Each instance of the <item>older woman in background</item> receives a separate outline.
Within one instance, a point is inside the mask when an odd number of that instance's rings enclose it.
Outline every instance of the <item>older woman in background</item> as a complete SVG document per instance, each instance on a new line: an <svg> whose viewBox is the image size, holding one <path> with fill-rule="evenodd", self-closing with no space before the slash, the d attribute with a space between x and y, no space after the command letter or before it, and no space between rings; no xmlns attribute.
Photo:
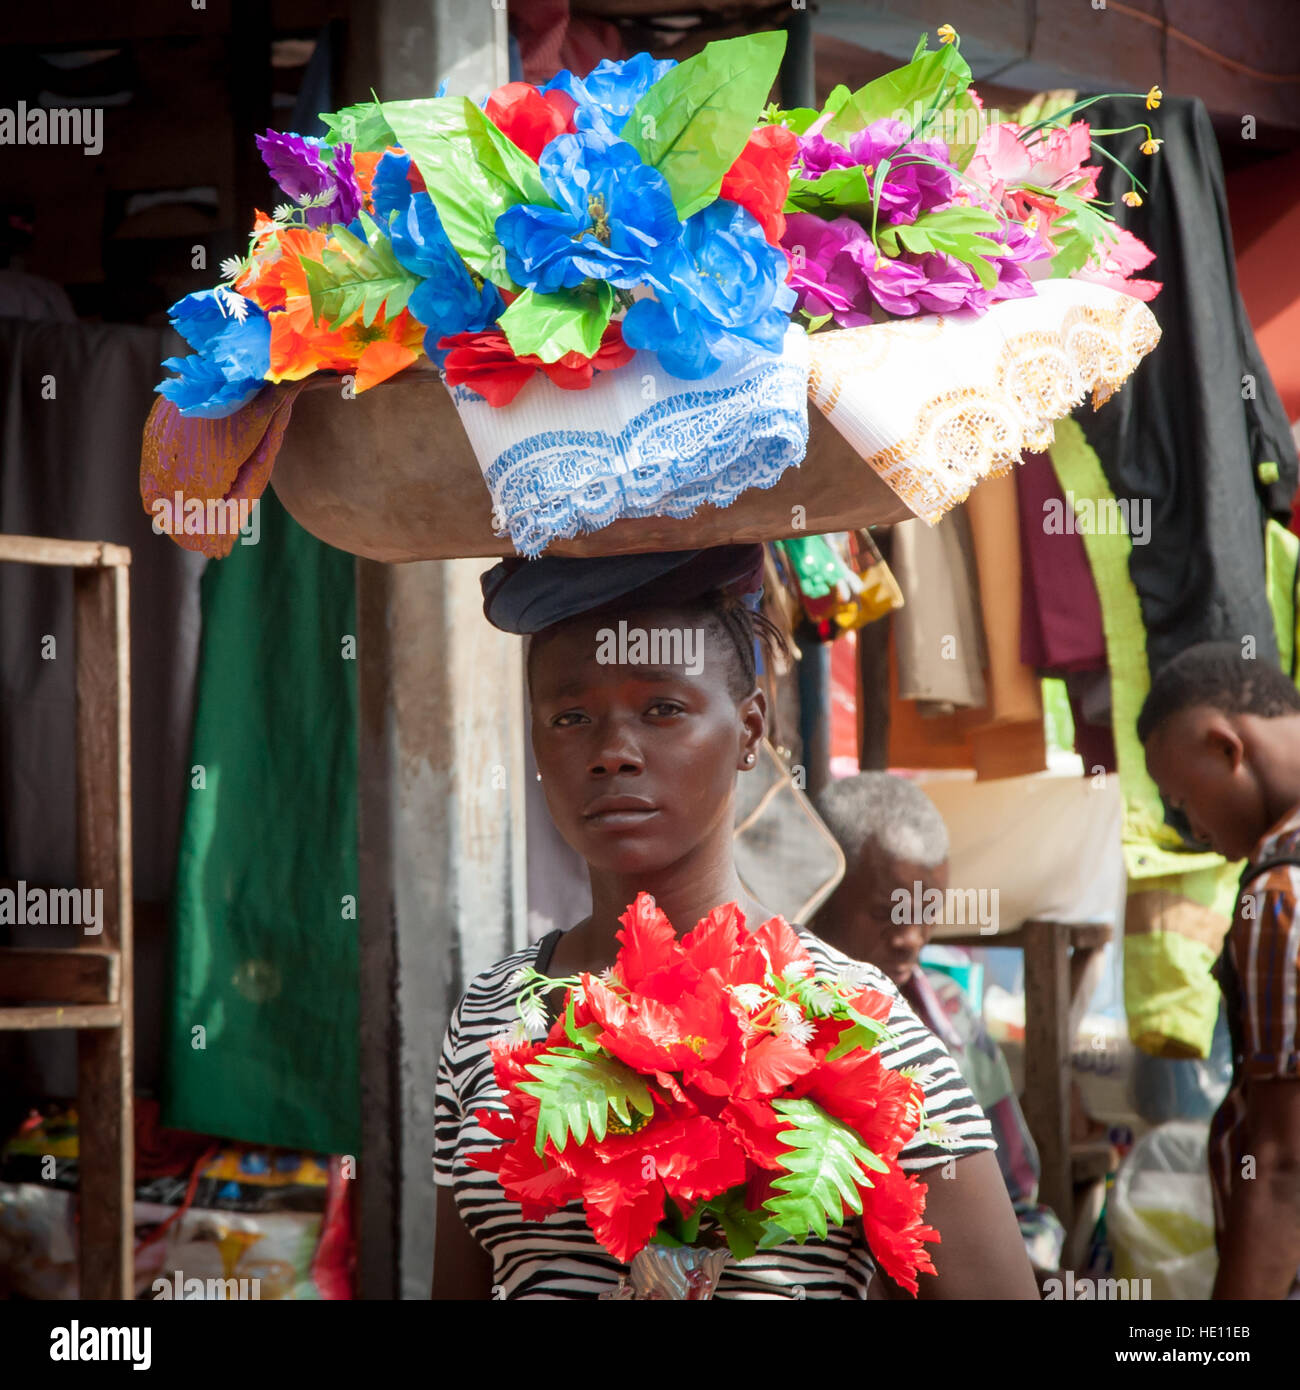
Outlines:
<svg viewBox="0 0 1300 1390"><path fill-rule="evenodd" d="M919 1018L943 1041L993 1128L999 1164L1031 1262L1039 1271L1057 1268L1065 1234L1057 1215L1036 1200L1041 1166L1013 1086L1006 1060L959 984L944 972L924 967L919 957L933 930L933 915L915 912L915 904L935 901L930 889L944 896L948 885L948 836L942 817L922 789L902 778L881 772L860 774L830 784L816 801L819 813L846 853L846 875L811 924L819 936L848 955L876 966L893 981Z"/></svg>

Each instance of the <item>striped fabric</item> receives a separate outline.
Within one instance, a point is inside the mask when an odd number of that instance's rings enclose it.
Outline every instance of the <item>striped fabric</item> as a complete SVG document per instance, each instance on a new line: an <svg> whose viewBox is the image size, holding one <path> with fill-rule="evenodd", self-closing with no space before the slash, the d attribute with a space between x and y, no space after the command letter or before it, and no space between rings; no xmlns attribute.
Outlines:
<svg viewBox="0 0 1300 1390"><path fill-rule="evenodd" d="M436 1090L434 1172L437 1185L452 1187L462 1220L493 1259L495 1298L593 1298L616 1287L624 1268L597 1244L577 1202L537 1222L523 1222L517 1205L506 1199L495 1176L467 1166L469 1155L498 1142L473 1120L476 1109L505 1111L505 1101L494 1079L488 1040L508 1030L517 1018L510 978L521 966L534 964L538 947L534 943L475 978L452 1015L442 1053ZM904 1169L917 1172L995 1146L988 1123L941 1042L917 1018L888 979L869 965L863 967L806 931L797 928L821 975L834 978L843 969L858 970L865 984L893 997L892 1044L881 1053L893 1068L918 1068L930 1120L936 1121L942 1143L913 1139L900 1156ZM874 1267L857 1221L830 1231L828 1239L763 1253L725 1270L715 1296L736 1299L865 1298Z"/></svg>
<svg viewBox="0 0 1300 1390"><path fill-rule="evenodd" d="M1300 1013L1296 1004L1300 985L1300 916L1296 913L1300 892L1300 865L1278 865L1247 880L1224 948L1236 977L1224 981L1231 1028L1238 1053L1233 1085L1213 1121L1210 1134L1209 1163L1214 1195L1216 1232L1221 1241L1230 1197L1245 1154L1246 1097L1251 1080L1300 1077ZM1286 856L1300 857L1300 805L1296 806L1259 843L1249 862L1251 866Z"/></svg>

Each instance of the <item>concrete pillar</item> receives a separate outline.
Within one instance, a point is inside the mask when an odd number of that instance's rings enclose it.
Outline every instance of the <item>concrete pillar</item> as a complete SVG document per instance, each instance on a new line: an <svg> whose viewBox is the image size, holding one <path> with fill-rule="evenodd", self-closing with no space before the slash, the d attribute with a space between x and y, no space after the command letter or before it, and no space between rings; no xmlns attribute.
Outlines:
<svg viewBox="0 0 1300 1390"><path fill-rule="evenodd" d="M366 1298L427 1298L431 1282L435 1200L430 1161L436 1068L448 1016L469 978L523 942L525 929L523 744L521 642L490 629L482 617L478 577L488 562L468 560L390 566L357 561L361 715L359 747L362 1149L359 1166L359 1293ZM505 4L466 4L451 0L375 0L353 12L341 103L364 99L372 88L386 101L432 96L444 76L451 94L479 98L508 78ZM438 469L437 439L429 439L427 464Z"/></svg>

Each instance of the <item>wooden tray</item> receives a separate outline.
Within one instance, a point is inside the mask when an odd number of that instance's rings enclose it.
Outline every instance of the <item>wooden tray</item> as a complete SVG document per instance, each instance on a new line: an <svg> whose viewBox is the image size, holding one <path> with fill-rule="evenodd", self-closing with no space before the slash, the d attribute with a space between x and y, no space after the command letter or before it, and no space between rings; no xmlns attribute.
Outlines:
<svg viewBox="0 0 1300 1390"><path fill-rule="evenodd" d="M491 502L477 462L448 394L435 371L414 368L351 399L344 398L334 377L309 381L298 397L270 481L288 512L310 533L341 550L385 562L511 555L514 547L491 531ZM811 407L808 457L770 489L749 491L728 509L706 505L690 519L621 520L591 535L551 546L546 553L584 556L693 548L844 530L910 519L914 515L844 441L817 409ZM575 416L581 412L581 394L574 393Z"/></svg>

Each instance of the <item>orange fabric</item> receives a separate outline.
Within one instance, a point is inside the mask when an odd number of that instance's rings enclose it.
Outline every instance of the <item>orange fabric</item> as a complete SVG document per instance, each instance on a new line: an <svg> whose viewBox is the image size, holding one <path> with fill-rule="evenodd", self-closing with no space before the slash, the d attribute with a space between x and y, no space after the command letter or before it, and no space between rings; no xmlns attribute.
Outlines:
<svg viewBox="0 0 1300 1390"><path fill-rule="evenodd" d="M994 723L1042 721L1041 690L1037 674L1020 661L1021 568L1018 507L1014 475L1009 473L985 479L972 492L966 504L975 549L988 660L989 708L987 717Z"/></svg>

